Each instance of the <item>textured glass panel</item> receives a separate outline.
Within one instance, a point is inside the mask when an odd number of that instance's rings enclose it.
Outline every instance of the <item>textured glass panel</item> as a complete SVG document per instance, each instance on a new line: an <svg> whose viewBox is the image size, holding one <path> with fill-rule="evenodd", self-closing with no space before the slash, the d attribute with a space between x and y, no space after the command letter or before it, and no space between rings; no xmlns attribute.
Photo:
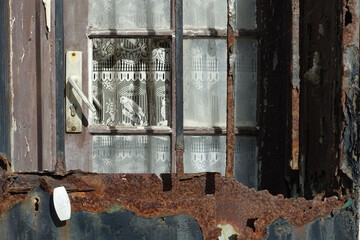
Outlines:
<svg viewBox="0 0 360 240"><path fill-rule="evenodd" d="M92 168L94 172L103 173L155 173L159 175L161 173L170 173L170 137L168 136L131 135L115 136L95 135L93 138L93 157Z"/></svg>
<svg viewBox="0 0 360 240"><path fill-rule="evenodd" d="M185 143L184 162L184 170L186 173L207 172L219 172L223 175L225 175L226 161L226 136L184 136Z"/></svg>
<svg viewBox="0 0 360 240"><path fill-rule="evenodd" d="M227 55L226 50L226 40L222 39L186 39L184 42L184 125L191 127L203 127L226 126L226 59Z"/></svg>
<svg viewBox="0 0 360 240"><path fill-rule="evenodd" d="M97 29L170 29L170 0L89 0L89 27Z"/></svg>
<svg viewBox="0 0 360 240"><path fill-rule="evenodd" d="M256 110L257 88L257 40L247 39L239 39L236 43L236 60L235 83L235 102L236 110L235 108L236 115L235 122L236 126L256 126Z"/></svg>
<svg viewBox="0 0 360 240"><path fill-rule="evenodd" d="M234 168L235 166L234 175L236 180L251 188L257 188L258 168L257 160L257 156L256 137L244 137L236 136L235 143L235 163Z"/></svg>
<svg viewBox="0 0 360 240"><path fill-rule="evenodd" d="M184 0L183 13L184 15L183 20L184 24L184 28L188 29L201 28L221 28L225 29L227 25L227 0Z"/></svg>
<svg viewBox="0 0 360 240"><path fill-rule="evenodd" d="M256 0L236 0L236 23L237 29L252 29L256 28Z"/></svg>
<svg viewBox="0 0 360 240"><path fill-rule="evenodd" d="M98 102L97 107L98 111L94 120L95 124L99 124L111 126L169 126L170 112L170 98L171 94L170 90L171 74L170 75L171 64L170 41L166 39L152 38L131 39L129 38L106 38L104 39L93 39L93 71L92 75L93 95Z"/></svg>

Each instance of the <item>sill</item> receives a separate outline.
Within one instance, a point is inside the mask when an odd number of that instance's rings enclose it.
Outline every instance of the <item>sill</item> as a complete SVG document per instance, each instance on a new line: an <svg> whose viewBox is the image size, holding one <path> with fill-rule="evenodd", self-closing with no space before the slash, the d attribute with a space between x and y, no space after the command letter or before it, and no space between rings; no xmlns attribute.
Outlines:
<svg viewBox="0 0 360 240"><path fill-rule="evenodd" d="M158 126L144 127L139 127L119 126L113 126L115 127L97 125L93 125L88 127L90 133L93 134L171 134L173 130L169 127Z"/></svg>

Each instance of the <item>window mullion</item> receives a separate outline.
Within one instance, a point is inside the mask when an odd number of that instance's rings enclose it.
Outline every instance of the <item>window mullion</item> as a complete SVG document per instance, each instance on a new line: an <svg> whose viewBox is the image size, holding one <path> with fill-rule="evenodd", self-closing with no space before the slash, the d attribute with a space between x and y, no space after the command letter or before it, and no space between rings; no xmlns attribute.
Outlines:
<svg viewBox="0 0 360 240"><path fill-rule="evenodd" d="M183 128L184 130L183 121L183 0L175 0L175 4L174 8L175 12L174 16L175 30L175 64L172 65L175 66L175 80L176 78L175 95L176 111L174 115L176 116L175 123L175 140L176 162L176 172L178 176L182 176L184 173L183 157L184 149L184 141Z"/></svg>
<svg viewBox="0 0 360 240"><path fill-rule="evenodd" d="M227 119L226 146L226 167L225 176L230 178L234 178L234 163L235 141L235 118L234 85L234 81L235 57L235 32L233 28L235 25L235 0L227 0L227 14L228 18L227 31Z"/></svg>

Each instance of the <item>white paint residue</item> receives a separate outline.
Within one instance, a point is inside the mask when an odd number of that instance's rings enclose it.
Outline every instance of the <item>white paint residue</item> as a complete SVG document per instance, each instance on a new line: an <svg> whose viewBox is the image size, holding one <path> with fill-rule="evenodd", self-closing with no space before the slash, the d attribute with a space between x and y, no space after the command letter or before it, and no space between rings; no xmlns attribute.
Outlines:
<svg viewBox="0 0 360 240"><path fill-rule="evenodd" d="M51 30L51 0L43 0L43 2L46 12L46 23L48 32L52 31Z"/></svg>
<svg viewBox="0 0 360 240"><path fill-rule="evenodd" d="M27 148L27 152L25 153L24 158L27 156L30 151L30 146L27 138L25 135L25 143Z"/></svg>
<svg viewBox="0 0 360 240"><path fill-rule="evenodd" d="M235 235L239 236L238 235L240 234L236 232L232 225L228 224L224 224L224 225L219 224L217 227L222 229L221 236L217 238L219 239L217 240L227 240L234 235Z"/></svg>

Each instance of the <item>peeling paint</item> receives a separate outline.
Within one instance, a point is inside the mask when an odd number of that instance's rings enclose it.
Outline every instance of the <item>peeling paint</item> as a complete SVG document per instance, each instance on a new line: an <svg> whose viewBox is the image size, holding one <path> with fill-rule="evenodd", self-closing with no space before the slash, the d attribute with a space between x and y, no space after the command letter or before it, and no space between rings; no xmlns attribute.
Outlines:
<svg viewBox="0 0 360 240"><path fill-rule="evenodd" d="M319 69L320 54L317 52L315 52L313 58L313 64L312 68L307 71L304 76L310 81L315 84L318 85L319 85L321 80L320 77L320 67Z"/></svg>
<svg viewBox="0 0 360 240"><path fill-rule="evenodd" d="M51 32L51 0L43 0L43 2L46 12L46 24L48 32Z"/></svg>
<svg viewBox="0 0 360 240"><path fill-rule="evenodd" d="M278 61L278 56L277 52L274 53L273 62L273 71L275 71L277 67L279 62Z"/></svg>

